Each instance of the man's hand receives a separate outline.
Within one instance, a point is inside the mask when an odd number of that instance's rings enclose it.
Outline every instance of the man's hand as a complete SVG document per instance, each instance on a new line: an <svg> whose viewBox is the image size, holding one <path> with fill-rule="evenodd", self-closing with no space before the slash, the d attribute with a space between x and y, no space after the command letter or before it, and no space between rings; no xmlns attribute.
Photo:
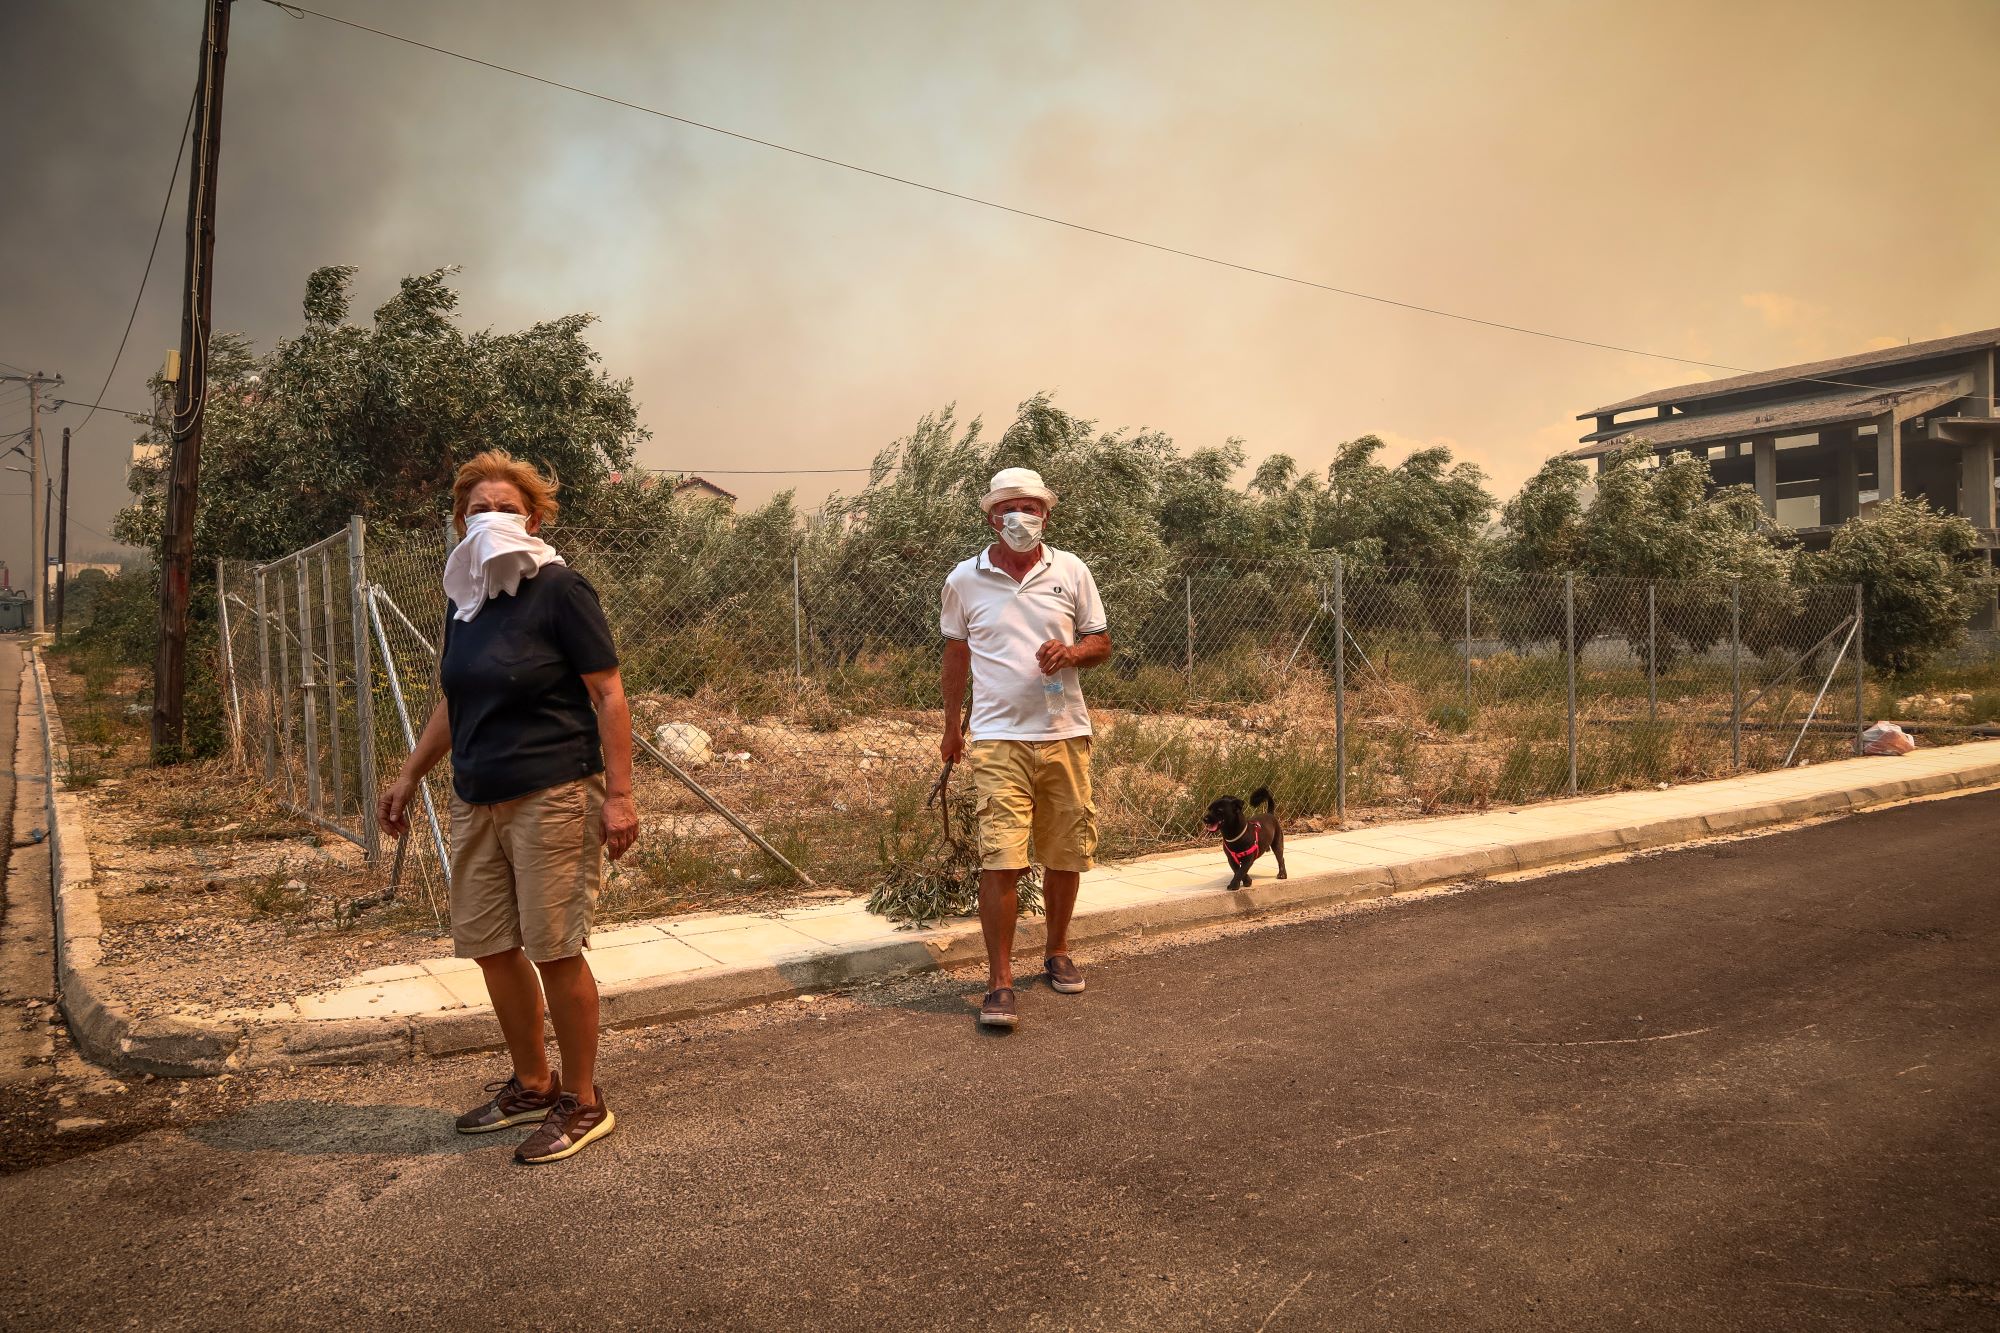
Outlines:
<svg viewBox="0 0 2000 1333"><path fill-rule="evenodd" d="M407 808L414 790L414 785L400 778L382 793L378 801L378 821L383 830L396 837L402 836L408 831Z"/></svg>
<svg viewBox="0 0 2000 1333"><path fill-rule="evenodd" d="M1038 666L1044 675L1052 675L1068 667L1076 665L1077 654L1074 648L1054 639L1044 643L1038 650L1037 657Z"/></svg>
<svg viewBox="0 0 2000 1333"><path fill-rule="evenodd" d="M964 749L964 734L954 722L949 724L940 742L939 749L942 761L947 764L955 764L962 756Z"/></svg>
<svg viewBox="0 0 2000 1333"><path fill-rule="evenodd" d="M607 797L602 812L605 850L610 859L616 861L636 842L639 832L639 823L634 802L630 794Z"/></svg>

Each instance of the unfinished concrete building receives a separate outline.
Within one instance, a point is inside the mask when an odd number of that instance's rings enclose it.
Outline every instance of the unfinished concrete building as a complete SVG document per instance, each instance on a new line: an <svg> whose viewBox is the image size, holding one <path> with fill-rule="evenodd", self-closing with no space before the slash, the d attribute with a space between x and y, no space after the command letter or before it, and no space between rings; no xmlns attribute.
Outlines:
<svg viewBox="0 0 2000 1333"><path fill-rule="evenodd" d="M1608 404L1578 415L1596 424L1571 457L1601 459L1615 448L1641 440L1658 455L1703 452L1716 485L1754 484L1767 514L1810 546L1823 546L1842 521L1869 512L1882 495L1922 496L1939 509L1964 515L1979 530L1980 546L1993 558L2000 557L2000 531L1996 531L1996 445L2000 445L2000 405L1995 405L1997 328L1734 377L1675 386Z"/></svg>

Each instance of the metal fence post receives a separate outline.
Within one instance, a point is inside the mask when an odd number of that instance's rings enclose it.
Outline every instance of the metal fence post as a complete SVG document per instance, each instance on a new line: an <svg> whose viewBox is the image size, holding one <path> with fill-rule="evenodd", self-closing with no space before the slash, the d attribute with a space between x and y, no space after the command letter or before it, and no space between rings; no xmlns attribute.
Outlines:
<svg viewBox="0 0 2000 1333"><path fill-rule="evenodd" d="M1578 792L1578 727L1576 689L1577 648L1575 634L1574 595L1574 573L1566 573L1564 577L1567 738L1567 793L1573 797Z"/></svg>
<svg viewBox="0 0 2000 1333"><path fill-rule="evenodd" d="M1472 703L1472 590L1469 581L1463 582L1463 648L1464 652L1463 677L1464 704L1469 713Z"/></svg>
<svg viewBox="0 0 2000 1333"><path fill-rule="evenodd" d="M1864 620L1864 594L1862 585L1858 582L1854 587L1854 608L1855 628L1853 641L1855 681L1855 754L1861 754L1863 746L1863 736L1866 730L1865 669L1863 648Z"/></svg>
<svg viewBox="0 0 2000 1333"><path fill-rule="evenodd" d="M324 816L320 779L316 689L318 684L313 643L309 577L306 558L299 556L294 561L299 604L297 610L301 666L301 709L303 725L303 742L306 770L306 807L312 814Z"/></svg>
<svg viewBox="0 0 2000 1333"><path fill-rule="evenodd" d="M381 839L377 809L376 732L373 703L373 669L366 608L365 520L357 515L350 518L348 529L348 577L351 629L354 645L358 785L364 848L369 863L379 863L381 853Z"/></svg>
<svg viewBox="0 0 2000 1333"><path fill-rule="evenodd" d="M323 623L325 627L327 672L324 684L327 691L326 704L332 796L331 815L337 820L345 807L345 772L339 719L341 684L337 647L337 622L335 613L329 548L322 546L319 555Z"/></svg>
<svg viewBox="0 0 2000 1333"><path fill-rule="evenodd" d="M297 792L292 765L294 760L291 659L288 634L285 628L285 589L283 577L276 578L273 617L277 628L278 674L273 696L278 711L278 739L279 765L282 770L288 800L296 802Z"/></svg>
<svg viewBox="0 0 2000 1333"><path fill-rule="evenodd" d="M1742 710L1740 612L1740 578L1732 579L1730 663L1731 661L1731 723L1732 771L1741 767Z"/></svg>
<svg viewBox="0 0 2000 1333"><path fill-rule="evenodd" d="M1346 638L1344 611L1343 565L1337 553L1333 558L1333 612L1336 647L1334 658L1336 774L1335 811L1337 822L1344 822L1346 803L1347 755L1344 719L1345 711L1344 685L1345 677L1344 667Z"/></svg>
<svg viewBox="0 0 2000 1333"><path fill-rule="evenodd" d="M1649 580L1647 586L1648 626L1648 651L1647 664L1648 686L1648 710L1649 722L1657 722L1657 632L1656 583Z"/></svg>
<svg viewBox="0 0 2000 1333"><path fill-rule="evenodd" d="M1186 630L1186 650L1184 674L1191 685L1194 661L1195 641L1195 624L1192 608L1192 590L1191 575L1184 575L1184 587Z"/></svg>
<svg viewBox="0 0 2000 1333"><path fill-rule="evenodd" d="M794 618L795 664L795 679L802 683L803 678L802 625L802 609L800 565L796 551L792 558Z"/></svg>
<svg viewBox="0 0 2000 1333"><path fill-rule="evenodd" d="M243 761L243 729L240 693L237 680L232 630L228 607L228 593L224 559L218 558L216 562L216 579L219 639L221 646L221 667L224 674L225 702L231 726L232 761L240 766Z"/></svg>
<svg viewBox="0 0 2000 1333"><path fill-rule="evenodd" d="M259 647L259 681L264 711L263 742L263 758L264 776L267 783L274 783L276 776L276 719L272 709L274 699L270 665L269 617L267 606L265 569L260 566L255 575L255 609Z"/></svg>

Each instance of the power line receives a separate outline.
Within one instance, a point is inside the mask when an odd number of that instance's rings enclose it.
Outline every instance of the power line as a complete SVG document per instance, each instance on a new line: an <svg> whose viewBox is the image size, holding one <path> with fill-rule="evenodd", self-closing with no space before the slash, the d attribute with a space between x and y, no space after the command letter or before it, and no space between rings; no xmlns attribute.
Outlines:
<svg viewBox="0 0 2000 1333"><path fill-rule="evenodd" d="M52 409L75 405L90 407L93 413L100 408L130 417L145 417L150 418L153 414L151 410L142 411L114 408L100 402L87 403L64 399L53 399L51 403ZM82 431L82 424L74 429L73 433ZM85 424L89 422L90 416L86 415Z"/></svg>
<svg viewBox="0 0 2000 1333"><path fill-rule="evenodd" d="M186 120L177 147L176 157L140 283L134 298L127 322L110 367L96 398L100 399L108 389L129 340L145 291L171 204L198 99L198 94L191 97ZM74 431L79 434L88 425L100 405L93 401L84 420Z"/></svg>
<svg viewBox="0 0 2000 1333"><path fill-rule="evenodd" d="M296 19L309 16L500 73L760 147L1015 216L1236 271L1400 309L1527 336L1735 374L1760 373L1742 367L1642 349L1495 320L1325 283L1168 245L942 187L730 129L526 71L283 0L263 0ZM1807 381L1843 387L1878 388L1883 386L1804 376Z"/></svg>
<svg viewBox="0 0 2000 1333"><path fill-rule="evenodd" d="M855 467L768 469L727 469L690 467L684 468L661 468L660 472L697 475L802 475L848 473L867 473L873 471L869 466Z"/></svg>

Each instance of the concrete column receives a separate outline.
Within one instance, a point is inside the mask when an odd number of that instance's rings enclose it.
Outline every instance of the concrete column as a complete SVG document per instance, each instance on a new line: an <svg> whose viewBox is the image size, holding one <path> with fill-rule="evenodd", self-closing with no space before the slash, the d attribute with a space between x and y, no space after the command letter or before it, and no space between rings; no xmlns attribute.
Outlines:
<svg viewBox="0 0 2000 1333"><path fill-rule="evenodd" d="M1995 466L1995 448L1990 441L1982 437L1976 442L1961 447L1961 470L1958 511L1976 527L1991 528L1996 527Z"/></svg>
<svg viewBox="0 0 2000 1333"><path fill-rule="evenodd" d="M1876 472L1878 496L1881 501L1902 496L1904 492L1900 433L1901 421L1893 410L1874 418L1877 430L1876 445Z"/></svg>
<svg viewBox="0 0 2000 1333"><path fill-rule="evenodd" d="M1731 442L1723 446L1723 459L1728 460L1739 460L1743 455L1743 446L1741 442Z"/></svg>
<svg viewBox="0 0 2000 1333"><path fill-rule="evenodd" d="M1752 441L1755 488L1767 517L1775 518L1777 497L1776 441L1774 437L1760 437Z"/></svg>
<svg viewBox="0 0 2000 1333"><path fill-rule="evenodd" d="M1854 429L1843 425L1819 432L1819 441L1827 456L1823 462L1820 490L1820 524L1829 526L1840 524L1856 516L1859 510L1859 461Z"/></svg>
<svg viewBox="0 0 2000 1333"><path fill-rule="evenodd" d="M2000 388L1996 388L1996 354L1994 349L1988 347L1974 359L1973 392L1974 396L1968 406L1967 415L1993 417L2000 416L2000 402L1995 402L1995 395L2000 392Z"/></svg>

